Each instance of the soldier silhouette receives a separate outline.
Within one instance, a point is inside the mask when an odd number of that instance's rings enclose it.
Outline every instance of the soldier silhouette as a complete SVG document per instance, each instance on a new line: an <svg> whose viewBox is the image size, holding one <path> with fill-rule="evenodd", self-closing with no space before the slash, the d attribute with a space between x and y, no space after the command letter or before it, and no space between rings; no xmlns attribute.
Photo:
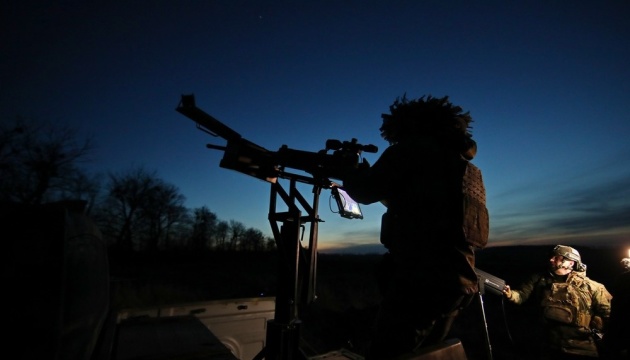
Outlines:
<svg viewBox="0 0 630 360"><path fill-rule="evenodd" d="M382 114L381 136L390 144L373 165L361 166L344 177L343 186L350 196L362 204L381 202L387 207L381 226L381 241L387 250L379 267L379 281L383 297L377 317L372 342L366 359L389 359L442 342L447 336L455 319L462 307L467 306L478 290L478 279L475 270L475 249L486 245L489 224L481 172L469 162L476 154L476 144L469 130L473 118L459 106L453 105L447 97L438 98L430 96L409 100L404 96L390 105L390 114ZM472 179L464 186L466 178Z"/></svg>

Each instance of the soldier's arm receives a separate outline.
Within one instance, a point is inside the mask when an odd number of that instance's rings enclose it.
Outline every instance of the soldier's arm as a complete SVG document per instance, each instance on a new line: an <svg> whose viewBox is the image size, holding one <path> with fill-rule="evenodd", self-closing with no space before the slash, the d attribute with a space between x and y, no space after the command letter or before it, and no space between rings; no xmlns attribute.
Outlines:
<svg viewBox="0 0 630 360"><path fill-rule="evenodd" d="M511 289L505 293L509 301L517 304L521 304L528 300L528 299L534 290L536 285L540 279L540 275L535 274L528 279L520 285L520 289L518 290Z"/></svg>
<svg viewBox="0 0 630 360"><path fill-rule="evenodd" d="M343 186L352 198L363 204L370 204L379 201L387 200L389 193L396 185L396 180L394 175L398 174L396 163L401 158L399 147L395 146L389 146L383 153L377 161L370 167L361 167L348 173L343 180Z"/></svg>
<svg viewBox="0 0 630 360"><path fill-rule="evenodd" d="M598 283L593 294L592 302L593 316L601 318L603 323L604 328L610 316L612 295L608 291L603 284Z"/></svg>

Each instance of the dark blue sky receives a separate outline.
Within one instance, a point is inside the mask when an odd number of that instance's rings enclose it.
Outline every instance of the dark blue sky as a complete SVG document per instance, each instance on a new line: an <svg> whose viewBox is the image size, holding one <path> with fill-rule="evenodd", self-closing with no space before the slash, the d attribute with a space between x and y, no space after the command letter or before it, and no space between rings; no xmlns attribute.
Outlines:
<svg viewBox="0 0 630 360"><path fill-rule="evenodd" d="M96 148L90 170L107 173L143 166L179 188L190 207L206 206L224 220L234 219L271 235L268 219L269 185L262 181L218 166L223 153L205 148L205 143L225 144L197 130L192 121L175 111L181 95L194 93L199 106L252 141L274 152L282 146L309 151L322 150L327 139L358 139L360 143L378 145L380 152L364 156L373 163L387 144L379 137L380 116L398 96L446 95L473 115L473 134L480 147L475 163L483 170L491 219L491 244L630 244L630 93L630 2L618 1L225 1L137 1L100 3L72 1L3 4L0 16L0 118L4 122L18 115L72 125L94 137ZM377 244L382 204L363 206L365 220L344 220L329 210L327 191L320 202L320 248ZM301 191L309 198L309 186Z"/></svg>

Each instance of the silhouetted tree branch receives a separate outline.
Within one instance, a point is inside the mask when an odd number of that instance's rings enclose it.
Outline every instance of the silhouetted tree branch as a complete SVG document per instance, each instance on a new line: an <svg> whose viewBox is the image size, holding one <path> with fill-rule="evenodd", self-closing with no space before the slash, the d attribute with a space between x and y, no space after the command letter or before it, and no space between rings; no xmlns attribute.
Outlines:
<svg viewBox="0 0 630 360"><path fill-rule="evenodd" d="M70 127L31 121L24 118L18 117L12 124L0 124L0 200L28 204L39 204L47 202L63 200L93 200L98 188L98 182L93 178L88 177L78 165L81 161L86 160L88 153L92 150L91 139L87 139L82 142L78 142L76 131Z"/></svg>

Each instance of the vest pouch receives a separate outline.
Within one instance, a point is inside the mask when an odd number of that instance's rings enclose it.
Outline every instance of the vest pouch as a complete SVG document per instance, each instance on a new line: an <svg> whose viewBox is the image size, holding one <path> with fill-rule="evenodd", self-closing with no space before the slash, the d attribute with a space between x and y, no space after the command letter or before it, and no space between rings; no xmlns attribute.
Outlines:
<svg viewBox="0 0 630 360"><path fill-rule="evenodd" d="M558 304L550 304L546 305L543 311L544 318L551 320L567 324L572 324L575 318L571 308Z"/></svg>
<svg viewBox="0 0 630 360"><path fill-rule="evenodd" d="M582 339L578 338L567 339L562 342L562 350L567 353L576 355L585 356L596 358L599 356L598 351L597 345L595 341L589 333L585 333Z"/></svg>
<svg viewBox="0 0 630 360"><path fill-rule="evenodd" d="M463 231L467 242L474 247L481 249L487 246L489 234L489 216L488 211L484 204L477 199L467 194L464 194L463 199Z"/></svg>
<svg viewBox="0 0 630 360"><path fill-rule="evenodd" d="M580 316L577 306L580 302L580 297L578 289L570 283L552 283L549 296L544 299L541 304L543 307L543 316L547 319L567 324L571 324L575 326L588 326L582 323L586 320L583 316ZM588 320L590 322L590 316Z"/></svg>
<svg viewBox="0 0 630 360"><path fill-rule="evenodd" d="M470 162L466 161L462 180L463 220L462 228L466 242L476 248L485 248L488 242L489 232L489 214L486 205L486 200L485 189L480 169Z"/></svg>

